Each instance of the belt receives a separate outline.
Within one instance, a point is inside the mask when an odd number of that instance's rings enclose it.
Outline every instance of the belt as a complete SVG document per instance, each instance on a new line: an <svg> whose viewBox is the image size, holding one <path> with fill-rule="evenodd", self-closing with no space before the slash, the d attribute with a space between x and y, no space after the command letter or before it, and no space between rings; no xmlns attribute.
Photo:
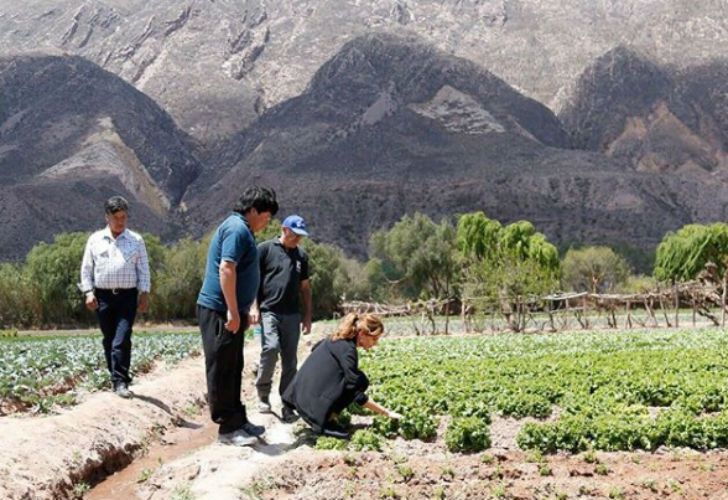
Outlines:
<svg viewBox="0 0 728 500"><path fill-rule="evenodd" d="M116 295L123 293L135 291L138 289L134 288L112 288L110 289L96 288L97 291L107 292Z"/></svg>

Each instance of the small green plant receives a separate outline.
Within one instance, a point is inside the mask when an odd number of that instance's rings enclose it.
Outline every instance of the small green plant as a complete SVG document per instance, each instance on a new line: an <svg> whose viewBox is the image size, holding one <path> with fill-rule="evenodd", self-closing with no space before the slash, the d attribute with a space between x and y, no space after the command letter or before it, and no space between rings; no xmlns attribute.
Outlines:
<svg viewBox="0 0 728 500"><path fill-rule="evenodd" d="M350 445L353 450L358 451L381 451L382 447L382 439L380 436L369 430L359 430L354 433L351 439Z"/></svg>
<svg viewBox="0 0 728 500"><path fill-rule="evenodd" d="M82 498L85 494L89 492L91 488L89 484L83 481L82 481L74 485L72 492L75 498Z"/></svg>
<svg viewBox="0 0 728 500"><path fill-rule="evenodd" d="M446 498L445 488L441 486L438 486L433 489L432 497L430 497L434 500L445 500Z"/></svg>
<svg viewBox="0 0 728 500"><path fill-rule="evenodd" d="M644 480L640 483L642 487L649 490L654 493L658 492L658 489L656 481L652 480Z"/></svg>
<svg viewBox="0 0 728 500"><path fill-rule="evenodd" d="M199 415L201 411L200 407L193 403L188 404L183 410L183 412L186 416L190 417L194 417Z"/></svg>
<svg viewBox="0 0 728 500"><path fill-rule="evenodd" d="M681 485L678 481L671 479L668 482L668 487L670 488L671 492L677 494L677 495L681 495L683 494L683 490Z"/></svg>
<svg viewBox="0 0 728 500"><path fill-rule="evenodd" d="M321 436L316 440L315 449L320 450L345 450L347 447L347 441L340 439L325 436Z"/></svg>
<svg viewBox="0 0 728 500"><path fill-rule="evenodd" d="M529 463L540 463L542 462L544 458L543 454L540 450L536 449L529 452L526 457L526 461Z"/></svg>
<svg viewBox="0 0 728 500"><path fill-rule="evenodd" d="M539 471L539 475L544 476L548 476L552 475L552 470L549 464L547 463L540 463L538 471Z"/></svg>
<svg viewBox="0 0 728 500"><path fill-rule="evenodd" d="M453 480L455 476L455 472L451 466L447 465L442 468L441 473L441 478L445 479L446 480Z"/></svg>
<svg viewBox="0 0 728 500"><path fill-rule="evenodd" d="M386 499L396 499L401 497L396 491L392 485L388 485L381 488L379 494L379 498Z"/></svg>
<svg viewBox="0 0 728 500"><path fill-rule="evenodd" d="M247 498L254 499L260 498L263 494L276 488L277 486L275 479L270 476L260 478L253 481L248 485L239 489Z"/></svg>
<svg viewBox="0 0 728 500"><path fill-rule="evenodd" d="M491 444L488 424L484 421L475 417L461 417L459 418L454 418L450 423L446 432L445 440L448 450L455 452L477 452L489 448Z"/></svg>
<svg viewBox="0 0 728 500"><path fill-rule="evenodd" d="M350 466L354 466L358 465L358 461L356 456L348 453L343 456L343 460L346 465Z"/></svg>
<svg viewBox="0 0 728 500"><path fill-rule="evenodd" d="M487 453L484 453L481 457L481 462L485 464L490 465L494 463L496 458L492 455Z"/></svg>
<svg viewBox="0 0 728 500"><path fill-rule="evenodd" d="M505 485L501 483L500 483L494 487L491 491L491 493L492 497L497 498L502 498L506 497L507 493L507 490Z"/></svg>
<svg viewBox="0 0 728 500"><path fill-rule="evenodd" d="M502 480L505 475L503 471L503 469L500 463L498 463L493 474L493 477L495 477Z"/></svg>
<svg viewBox="0 0 728 500"><path fill-rule="evenodd" d="M604 476L608 475L609 471L608 467L604 464L600 463L596 465L594 469L594 473L600 475Z"/></svg>
<svg viewBox="0 0 728 500"><path fill-rule="evenodd" d="M355 483L351 481L347 481L343 491L343 494L344 498L356 498L357 488Z"/></svg>
<svg viewBox="0 0 728 500"><path fill-rule="evenodd" d="M348 410L343 410L338 416L336 420L337 420L338 424L345 428L347 428L351 426L351 415Z"/></svg>
<svg viewBox="0 0 728 500"><path fill-rule="evenodd" d="M137 483L143 483L150 479L154 473L154 470L150 468L144 468L137 479Z"/></svg>
<svg viewBox="0 0 728 500"><path fill-rule="evenodd" d="M393 438L397 436L400 428L398 420L380 416L375 416L372 422L371 430L387 438Z"/></svg>
<svg viewBox="0 0 728 500"><path fill-rule="evenodd" d="M414 476L414 472L412 468L408 465L404 464L398 464L396 468L398 473L401 475L404 482L408 482Z"/></svg>
<svg viewBox="0 0 728 500"><path fill-rule="evenodd" d="M593 449L589 449L583 454L583 458L585 462L591 464L595 464L599 462L599 461L594 450Z"/></svg>
<svg viewBox="0 0 728 500"><path fill-rule="evenodd" d="M435 438L437 433L437 420L433 417L423 412L411 411L396 423L390 423L391 426L398 426L398 432L403 438L408 440L417 439L424 441L429 441Z"/></svg>
<svg viewBox="0 0 728 500"><path fill-rule="evenodd" d="M609 492L609 498L611 499L615 499L620 500L625 498L624 493L620 487L619 487L614 486Z"/></svg>
<svg viewBox="0 0 728 500"><path fill-rule="evenodd" d="M701 463L699 467L701 471L712 472L713 472L717 469L716 468L715 464L711 463Z"/></svg>
<svg viewBox="0 0 728 500"><path fill-rule="evenodd" d="M185 483L186 484L181 484L177 485L173 491L171 496L171 500L194 500L194 496L192 492L191 488L189 484Z"/></svg>

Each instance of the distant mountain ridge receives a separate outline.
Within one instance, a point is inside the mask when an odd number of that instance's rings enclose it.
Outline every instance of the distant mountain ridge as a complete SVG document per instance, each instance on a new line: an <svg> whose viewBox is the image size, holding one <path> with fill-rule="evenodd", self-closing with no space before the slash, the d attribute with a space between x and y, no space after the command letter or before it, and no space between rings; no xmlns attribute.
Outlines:
<svg viewBox="0 0 728 500"><path fill-rule="evenodd" d="M571 132L575 147L604 153L608 156L624 160L640 170L659 172L668 171L683 171L694 175L717 174L725 180L728 170L728 61L715 61L679 70L657 65L642 55L623 47L618 47L599 58L579 77L573 102L562 111L560 118Z"/></svg>
<svg viewBox="0 0 728 500"><path fill-rule="evenodd" d="M574 149L561 123L548 108L517 93L500 79L472 63L445 54L413 38L374 33L352 41L318 71L303 94L269 110L253 126L227 143L187 194L191 226L203 228L211 213L220 217L235 195L237 186L252 180L269 183L280 189L285 209L310 213L318 236L361 256L365 252L368 233L398 220L403 214L419 210L435 218L481 209L502 221L530 219L551 238L560 242L611 242L645 249L656 244L666 232L697 218L710 218L723 213L717 193L725 193L723 185L710 186L707 198L694 196L695 181L677 176L660 178L635 171L628 162ZM217 180L206 190L202 180Z"/></svg>
<svg viewBox="0 0 728 500"><path fill-rule="evenodd" d="M241 190L252 183L270 184L279 192L283 213L300 212L308 218L317 239L342 246L350 254L364 258L370 233L397 222L404 214L421 211L436 219L479 209L504 222L527 218L556 243L604 243L650 251L666 232L691 222L721 220L728 216L728 181L725 174L726 113L725 64L717 61L685 69L661 66L633 49L619 47L597 59L574 84L575 92L559 116L482 66L439 50L419 37L377 31L351 40L312 76L303 93L267 109L248 127L213 146L193 140L159 105L118 77L77 56L22 55L0 58L0 219L4 225L0 241L3 257L21 257L36 241L47 240L57 231L97 228L102 222L101 203L112 194L120 193L133 200L135 227L173 239L183 234L203 235L226 213Z"/></svg>
<svg viewBox="0 0 728 500"><path fill-rule="evenodd" d="M493 72L526 95L559 112L571 94L570 87L586 65L620 43L639 48L660 64L691 65L723 56L728 29L728 8L723 0L689 0L596 2L583 0L371 0L364 2L342 2L338 0L291 0L279 3L260 0L72 0L30 1L0 0L0 45L5 51L58 50L82 56L117 74L161 104L184 130L207 145L214 145L246 127L266 109L302 93L317 69L352 39L376 30L413 34L446 53L466 58Z"/></svg>
<svg viewBox="0 0 728 500"><path fill-rule="evenodd" d="M170 236L178 231L176 223L169 226L168 215L178 204L187 187L201 171L193 142L155 102L116 76L77 56L27 55L0 59L0 217L3 229L0 241L3 256L21 257L36 241L50 239L54 233L66 230L89 229L103 223L102 202L116 192L136 202L135 218L142 227Z"/></svg>

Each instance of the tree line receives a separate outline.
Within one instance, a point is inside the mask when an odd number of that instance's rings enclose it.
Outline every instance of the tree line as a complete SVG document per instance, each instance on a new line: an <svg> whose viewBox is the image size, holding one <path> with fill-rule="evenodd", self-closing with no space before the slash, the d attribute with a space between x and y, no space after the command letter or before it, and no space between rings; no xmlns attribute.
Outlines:
<svg viewBox="0 0 728 500"><path fill-rule="evenodd" d="M315 319L331 317L343 300L361 300L392 303L415 300L473 297L496 301L506 298L540 295L556 291L627 292L651 288L657 283L693 279L708 262L715 262L722 277L728 255L728 225L720 223L706 225L692 224L667 234L657 248L652 276L635 276L626 258L614 249L604 246L573 247L561 252L527 220L504 225L479 211L436 222L421 213L405 216L391 228L374 233L369 240L369 261L361 262L346 257L339 247L306 239L302 245L309 254ZM40 243L30 250L23 263L0 263L0 328L81 326L94 324L93 315L84 309L82 296L77 287L80 264L88 232L59 233L51 243ZM165 246L156 235L144 234L152 276L151 307L146 319L156 322L179 320L194 322L195 303L202 281L210 235L199 240L186 238ZM275 221L259 237L260 242L280 233L280 224Z"/></svg>

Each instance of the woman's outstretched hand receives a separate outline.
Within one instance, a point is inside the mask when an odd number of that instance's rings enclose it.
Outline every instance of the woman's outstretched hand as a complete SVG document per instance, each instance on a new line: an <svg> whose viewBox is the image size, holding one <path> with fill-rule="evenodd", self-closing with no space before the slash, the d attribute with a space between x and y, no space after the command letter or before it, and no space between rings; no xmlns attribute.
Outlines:
<svg viewBox="0 0 728 500"><path fill-rule="evenodd" d="M387 412L387 416L392 419L399 420L403 418L404 417L400 414L394 411L391 411L391 410Z"/></svg>

